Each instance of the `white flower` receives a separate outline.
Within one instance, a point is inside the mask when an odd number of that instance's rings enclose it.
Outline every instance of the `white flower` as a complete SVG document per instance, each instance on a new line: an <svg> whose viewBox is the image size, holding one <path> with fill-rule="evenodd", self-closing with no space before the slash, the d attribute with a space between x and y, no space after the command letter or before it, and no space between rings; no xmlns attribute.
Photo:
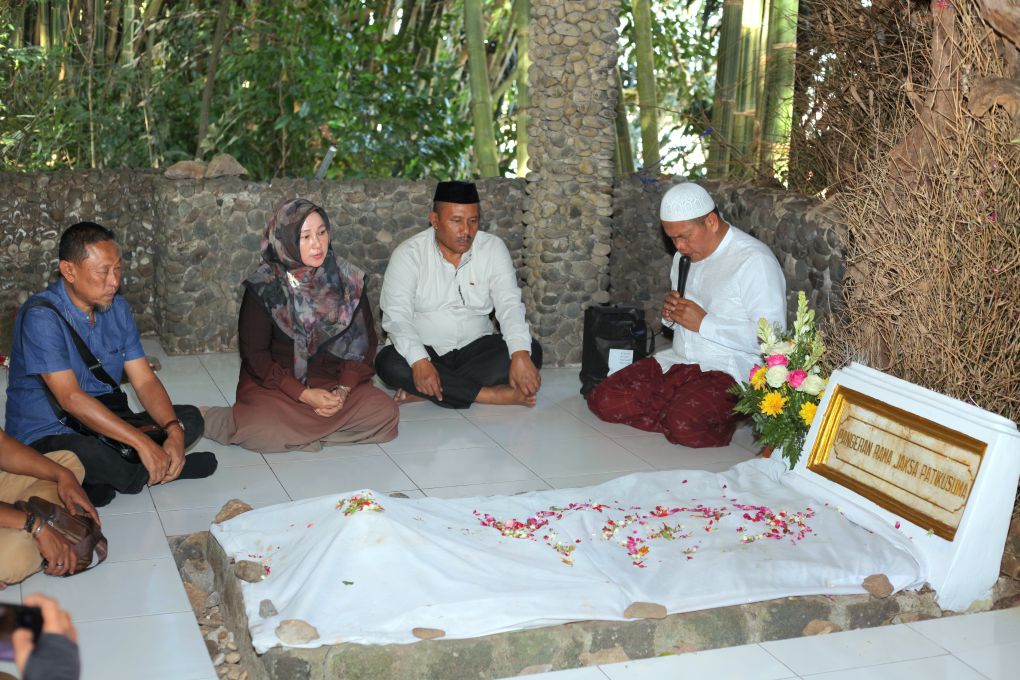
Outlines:
<svg viewBox="0 0 1020 680"><path fill-rule="evenodd" d="M792 354L796 346L794 341L790 340L784 341L777 341L769 343L762 343L760 347L762 355L767 357L772 355L781 354L788 357Z"/></svg>
<svg viewBox="0 0 1020 680"><path fill-rule="evenodd" d="M824 389L825 385L825 380L814 374L809 374L796 390L812 395L816 395Z"/></svg>
<svg viewBox="0 0 1020 680"><path fill-rule="evenodd" d="M785 366L777 365L767 369L766 374L766 382L772 387L777 389L783 385L786 382L789 371Z"/></svg>

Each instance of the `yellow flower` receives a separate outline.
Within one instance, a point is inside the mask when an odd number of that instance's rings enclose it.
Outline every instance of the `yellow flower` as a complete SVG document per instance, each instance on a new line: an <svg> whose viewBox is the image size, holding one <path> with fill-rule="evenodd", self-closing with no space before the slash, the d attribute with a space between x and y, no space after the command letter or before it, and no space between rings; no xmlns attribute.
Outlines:
<svg viewBox="0 0 1020 680"><path fill-rule="evenodd" d="M817 411L817 405L812 402L805 402L802 406L799 413L800 416L806 425L810 426Z"/></svg>
<svg viewBox="0 0 1020 680"><path fill-rule="evenodd" d="M761 390L765 388L766 384L766 377L767 367L762 366L752 375L750 381L753 388L757 390Z"/></svg>
<svg viewBox="0 0 1020 680"><path fill-rule="evenodd" d="M770 416L777 416L782 412L788 399L776 392L768 392L761 401L760 406L760 411L764 414Z"/></svg>

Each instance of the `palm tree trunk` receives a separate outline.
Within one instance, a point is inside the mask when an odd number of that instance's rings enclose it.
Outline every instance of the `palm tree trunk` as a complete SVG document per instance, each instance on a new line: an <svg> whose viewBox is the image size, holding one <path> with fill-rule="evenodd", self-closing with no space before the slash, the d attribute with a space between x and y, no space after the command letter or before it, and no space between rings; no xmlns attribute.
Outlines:
<svg viewBox="0 0 1020 680"><path fill-rule="evenodd" d="M796 38L799 0L772 0L768 36L768 54L762 124L761 163L762 170L775 176L782 176L787 172L789 165L789 154L794 88L794 67L797 47Z"/></svg>
<svg viewBox="0 0 1020 680"><path fill-rule="evenodd" d="M515 17L515 24L517 35L517 107L516 126L517 136L516 140L517 174L520 178L528 174L528 144L529 140L528 127L530 120L530 101L529 70L531 62L529 50L530 44L530 0L517 0L517 5Z"/></svg>
<svg viewBox="0 0 1020 680"><path fill-rule="evenodd" d="M710 147L708 168L710 177L723 178L728 176L730 152L732 144L733 114L736 103L736 94L739 71L740 35L743 0L724 0L718 52L717 74L712 117L713 132Z"/></svg>
<svg viewBox="0 0 1020 680"><path fill-rule="evenodd" d="M660 158L657 112L657 101L654 66L654 53L652 44L650 0L634 0L633 7L635 27L635 49L637 61L637 83L642 149L642 164L646 171L657 168Z"/></svg>
<svg viewBox="0 0 1020 680"><path fill-rule="evenodd" d="M492 117L491 96L489 90L481 0L464 0L464 16L467 44L472 117L474 126L474 146L476 164L481 177L494 177L499 175L498 159Z"/></svg>

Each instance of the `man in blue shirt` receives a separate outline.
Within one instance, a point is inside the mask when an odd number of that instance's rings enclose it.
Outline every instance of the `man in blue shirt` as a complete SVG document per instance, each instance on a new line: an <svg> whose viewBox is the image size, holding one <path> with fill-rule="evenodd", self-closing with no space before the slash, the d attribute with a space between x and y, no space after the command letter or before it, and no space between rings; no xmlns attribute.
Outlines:
<svg viewBox="0 0 1020 680"><path fill-rule="evenodd" d="M147 362L128 303L117 292L121 282L121 256L112 231L92 222L80 222L66 229L59 243L60 279L30 299L21 308L15 323L7 397L6 428L8 435L42 452L63 449L74 451L86 469L83 486L96 507L110 503L116 492L137 493L146 485L207 476L216 469L215 455L201 451L185 458L185 449L201 438L205 425L197 407L172 405L164 387ZM133 416L120 389L103 381L87 366L75 344L72 332L76 332L115 384L125 374L146 412L140 415L166 432L166 440L161 446L123 418ZM130 462L95 433L135 448L139 462ZM57 413L61 410L92 432L86 435L71 429Z"/></svg>

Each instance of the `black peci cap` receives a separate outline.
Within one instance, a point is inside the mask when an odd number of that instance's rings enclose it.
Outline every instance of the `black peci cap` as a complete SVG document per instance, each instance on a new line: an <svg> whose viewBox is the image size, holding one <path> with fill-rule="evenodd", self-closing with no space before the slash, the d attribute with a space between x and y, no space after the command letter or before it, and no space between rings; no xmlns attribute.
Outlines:
<svg viewBox="0 0 1020 680"><path fill-rule="evenodd" d="M479 196L475 184L471 182L457 181L445 181L438 183L434 196L434 202L442 202L462 204L476 204L480 203Z"/></svg>

